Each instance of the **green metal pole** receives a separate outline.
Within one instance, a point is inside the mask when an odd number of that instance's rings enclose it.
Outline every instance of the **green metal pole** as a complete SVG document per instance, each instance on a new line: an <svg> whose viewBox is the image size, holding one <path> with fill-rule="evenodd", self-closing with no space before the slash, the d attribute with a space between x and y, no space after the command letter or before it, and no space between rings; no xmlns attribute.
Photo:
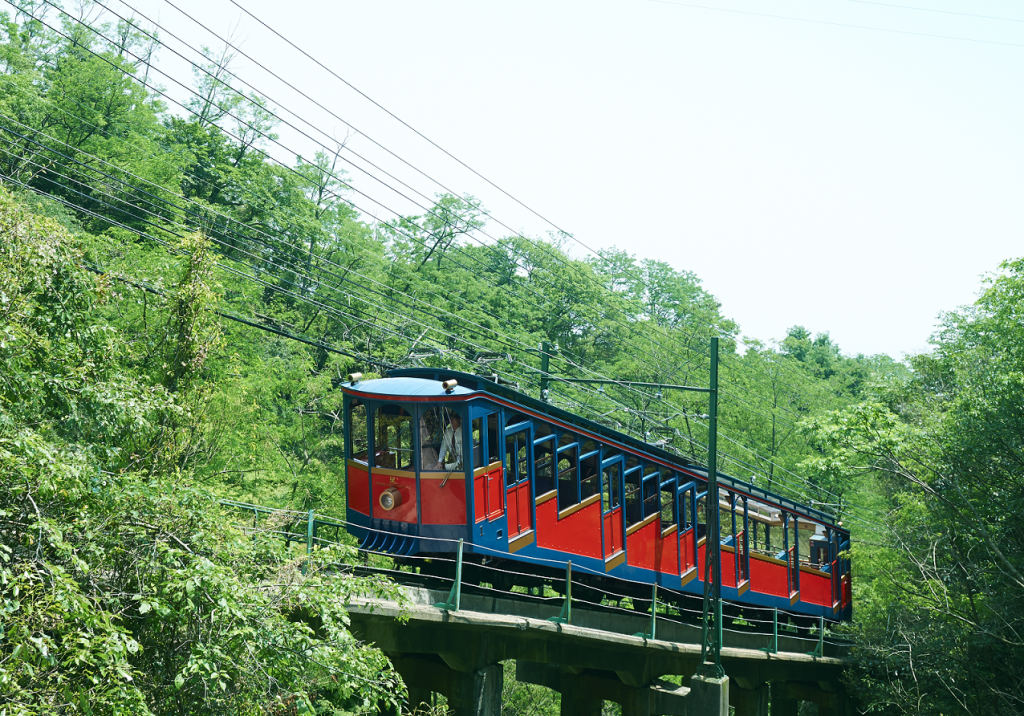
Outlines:
<svg viewBox="0 0 1024 716"><path fill-rule="evenodd" d="M571 623L571 606L572 596L571 592L572 576L572 563L570 559L567 564L567 583L566 604L565 603L566 610L566 623Z"/></svg>
<svg viewBox="0 0 1024 716"><path fill-rule="evenodd" d="M572 581L571 574L572 564L571 560L567 562L566 573L566 589L565 600L562 608L558 616L549 618L548 620L557 623L571 623L571 585Z"/></svg>
<svg viewBox="0 0 1024 716"><path fill-rule="evenodd" d="M307 529L307 555L312 554L315 532L314 510L309 510L308 514Z"/></svg>
<svg viewBox="0 0 1024 716"><path fill-rule="evenodd" d="M541 354L540 400L548 403L549 397L550 375L549 371L550 359L550 352L552 349L552 344L547 341L543 341L540 346Z"/></svg>
<svg viewBox="0 0 1024 716"><path fill-rule="evenodd" d="M652 607L651 620L650 637L652 640L656 638L656 627L657 605L657 583L652 585Z"/></svg>
<svg viewBox="0 0 1024 716"><path fill-rule="evenodd" d="M706 513L707 529L706 533L704 607L702 638L702 662L697 672L702 676L721 679L725 675L721 663L722 627L720 513L717 473L717 413L718 391L718 337L712 337L710 343L709 435L708 440L708 488ZM712 573L708 575L708 562Z"/></svg>
<svg viewBox="0 0 1024 716"><path fill-rule="evenodd" d="M459 611L461 594L461 578L463 562L463 539L459 538L458 549L455 588L454 611Z"/></svg>
<svg viewBox="0 0 1024 716"><path fill-rule="evenodd" d="M461 586L461 578L463 559L463 539L460 538L458 545L455 580L449 594L447 601L433 604L435 608L456 612L460 609Z"/></svg>

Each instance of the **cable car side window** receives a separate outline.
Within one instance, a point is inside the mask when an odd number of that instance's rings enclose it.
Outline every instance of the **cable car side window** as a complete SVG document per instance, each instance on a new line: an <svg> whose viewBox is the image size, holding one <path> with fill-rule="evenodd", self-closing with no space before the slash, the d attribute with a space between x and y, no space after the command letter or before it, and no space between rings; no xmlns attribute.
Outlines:
<svg viewBox="0 0 1024 716"><path fill-rule="evenodd" d="M484 466L483 457L483 418L479 417L472 421L471 426L472 460L473 467Z"/></svg>
<svg viewBox="0 0 1024 716"><path fill-rule="evenodd" d="M539 496L555 489L555 437L550 426L543 423L538 423L535 428L534 451L534 466L536 493Z"/></svg>
<svg viewBox="0 0 1024 716"><path fill-rule="evenodd" d="M414 460L413 445L412 416L404 409L394 404L383 404L375 410L376 427L374 437L374 467L408 470L413 469Z"/></svg>
<svg viewBox="0 0 1024 716"><path fill-rule="evenodd" d="M603 476L602 483L602 510L606 512L620 507L620 490L619 485L621 477L621 462L616 462L603 468L602 472Z"/></svg>
<svg viewBox="0 0 1024 716"><path fill-rule="evenodd" d="M351 458L355 461L368 465L368 438L367 407L358 400L353 400L349 407L349 417L348 432L351 448Z"/></svg>
<svg viewBox="0 0 1024 716"><path fill-rule="evenodd" d="M494 412L487 416L487 430L488 434L487 445L487 450L489 454L486 464L492 464L501 461L500 450L501 442L499 438L499 422L498 413Z"/></svg>
<svg viewBox="0 0 1024 716"><path fill-rule="evenodd" d="M581 466L580 475L580 500L582 501L598 493L600 489L598 468L600 455L598 450L593 449L593 451L582 455L580 461ZM596 447L592 440L584 443L584 451L588 445Z"/></svg>
<svg viewBox="0 0 1024 716"><path fill-rule="evenodd" d="M660 511L659 500L659 473L656 467L648 465L644 469L645 473L642 482L643 504L643 517L646 518L656 514Z"/></svg>
<svg viewBox="0 0 1024 716"><path fill-rule="evenodd" d="M642 473L642 467L637 460L631 458L626 462L627 467L624 478L624 500L627 524L631 525L641 522L644 517L641 485ZM631 466L631 462L636 466Z"/></svg>
<svg viewBox="0 0 1024 716"><path fill-rule="evenodd" d="M564 510L579 502L578 483L578 451L579 447L575 437L568 433L563 433L559 438L559 447L557 453L558 485L558 511Z"/></svg>
<svg viewBox="0 0 1024 716"><path fill-rule="evenodd" d="M676 481L674 473L666 468L662 468L660 472L661 486L661 527L663 531L677 524L676 523Z"/></svg>

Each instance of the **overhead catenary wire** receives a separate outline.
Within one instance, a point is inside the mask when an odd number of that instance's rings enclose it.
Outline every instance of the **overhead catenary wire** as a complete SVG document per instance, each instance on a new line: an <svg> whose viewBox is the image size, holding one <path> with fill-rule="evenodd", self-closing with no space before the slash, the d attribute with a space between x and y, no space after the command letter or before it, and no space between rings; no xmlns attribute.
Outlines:
<svg viewBox="0 0 1024 716"><path fill-rule="evenodd" d="M53 5L46 0L43 0L64 14L71 20L77 22L98 37L101 37L111 43L111 39L107 37L93 28L85 24L64 11L58 6ZM187 111L193 111L184 105L170 97L164 92L151 84L140 81L143 84L157 93L161 96L170 101L173 102ZM92 51L90 48L85 48L93 55L113 66L120 71L124 72L123 68L118 67L105 58ZM198 94L197 93L189 89L172 77L161 72L165 76L173 82L183 87L194 94ZM280 164L264 151L257 148L255 149L263 156L270 161ZM46 25L55 33L68 39L61 31L49 25ZM240 141L242 139L228 131L221 129L229 136L231 136ZM339 197L343 200L359 209L359 207L355 205L349 200ZM573 363L575 367L581 370L585 370L578 363ZM282 164L285 169L293 172L296 171ZM139 59L136 55L127 49L126 52ZM45 25L47 24L40 20ZM136 77L136 81L139 81Z"/></svg>
<svg viewBox="0 0 1024 716"><path fill-rule="evenodd" d="M97 33L94 29L90 28L87 27L89 26L84 26L94 34L95 34L100 37L104 37L106 40L110 41L110 38L105 38L105 36L103 36L99 33ZM107 58L102 57L88 48L85 48L89 51L94 55L105 61L108 61L110 65L110 60L106 59ZM59 31L58 31L50 26L46 26L49 27L54 32L59 35L66 38L67 40L67 36L63 35L64 34ZM593 375L593 371L588 371L581 366L577 364L572 364L580 370L584 370L586 372L591 372ZM153 88L164 96L166 97L167 95L162 93L159 89ZM269 156L264 153L261 154L264 154L262 155L273 161ZM73 19L76 19L72 17L66 12L64 13ZM117 68L119 71L124 72L121 68ZM79 19L75 21L81 24ZM229 135L230 135L230 132L225 132ZM180 107L180 102L177 102L179 105ZM182 108L188 110L182 106L181 106ZM112 65L113 67L117 67L115 66Z"/></svg>
<svg viewBox="0 0 1024 716"><path fill-rule="evenodd" d="M82 163L77 160L70 158L65 155L65 157L63 158L69 159L74 162L80 164L82 164ZM159 217L159 215L152 213L154 212L150 212L147 210L143 210L154 215L154 217L161 218L166 218L164 217ZM92 155L88 155L101 162L104 162L104 160L100 159L99 158ZM294 297L301 299L299 300L304 300L301 296L297 296L295 293L290 294ZM76 183L80 182L76 179L70 177L66 177L68 178ZM93 171L100 171L93 167L85 167ZM187 230L188 227L186 227L178 222L173 222L175 223L180 226L181 226ZM104 176L108 177L106 178L115 179L108 174ZM221 243L223 243L223 241L219 239L215 240ZM41 168L43 166L36 163L33 164L35 164ZM117 208L109 204L106 204L109 206L116 209ZM449 337L455 337L451 335L453 334L448 334ZM302 275L300 272L299 276L302 277ZM626 406L621 406L627 409ZM243 253L249 253L244 251L243 251ZM237 251L237 247L233 247L236 249ZM266 282L262 282L265 284L266 286ZM81 166L87 166L83 164L83 165ZM20 136L24 136L22 135L17 135ZM52 149L49 151L53 151ZM85 196L84 193L83 196ZM134 188L136 187L131 187Z"/></svg>
<svg viewBox="0 0 1024 716"><path fill-rule="evenodd" d="M308 298L305 298L300 295L293 292L286 292L282 289L280 287L272 286L266 282L261 280L260 282L262 285L269 286L273 289L279 291L284 292L298 300L303 300L309 302ZM60 175L76 183L80 183L78 180L71 177L67 177L67 176L62 174ZM80 194L85 198L88 198L95 201L95 197L88 197L84 193L75 191ZM107 206L116 210L116 207L108 203L102 202ZM235 273L241 276L249 277L245 274L240 274L236 271ZM393 334L399 337L403 337L407 338L406 336L402 336L398 334ZM41 168L43 165L32 162ZM353 317L347 314L342 314L346 317ZM367 322L357 318L356 320L360 320L361 322L366 323ZM625 406L620 406L626 409L629 409ZM323 307L323 304L317 304ZM158 226L155 223L154 226ZM94 172L96 170L93 168ZM150 211L146 213L151 213ZM130 229L130 227L126 227ZM149 223L153 222L146 222Z"/></svg>
<svg viewBox="0 0 1024 716"><path fill-rule="evenodd" d="M216 79L207 69L203 67L192 62L179 53L178 53L172 48L168 48L172 51L180 57L181 57L187 61L191 62L192 66L199 71L202 72L207 75L212 79ZM251 124L249 124L249 127L255 131L258 131L265 138L273 142L279 146L284 146L275 140L271 139L269 135L265 132L256 128ZM615 317L610 317L613 321L622 327L631 332L637 329L636 328L636 327L631 325L625 324L623 324L620 320L613 318ZM305 120L305 119L294 113L289 113L294 116L299 117L300 120L309 126L312 127L321 134L325 136L330 136L316 128L311 124ZM363 192L356 190L360 195L364 196L372 201L373 201L379 205L383 208L387 208L387 207L373 199ZM170 79L173 83L174 82L180 86L184 87L184 85L173 78L172 78L161 71L161 70L157 69L158 73L159 72ZM298 130L295 126L289 123L285 123L287 124L293 128L297 129L297 131L299 131L305 136L311 140L315 142L317 141L315 140L303 131L302 130ZM486 243L479 240L472 236L472 232L466 235L471 239L478 242L479 243L483 246L489 246ZM431 209L422 206L417 204L421 209L425 209L427 212L429 214L435 218L440 218L435 215ZM132 6L123 0L119 0L121 3L130 9L134 11L132 12L137 12ZM182 13L184 14L205 29L209 30L203 25L186 13ZM389 186L386 182L382 182L379 178L375 177L372 177L376 180L391 189L394 190L394 188ZM45 2L63 12L59 7L52 4L52 0L43 0L43 2ZM240 118L228 111L227 114L232 117L237 121L241 121ZM579 268L574 266L570 263L567 263L563 262L565 265L570 266L575 270L578 272ZM329 172L329 174L339 181L344 181L339 177L338 177L331 172ZM220 39L229 44L227 40L225 40L221 37L215 33L212 33ZM317 143L322 149L327 150L328 148L318 142ZM122 16L115 14L117 13L111 13L114 14L123 20L127 21L127 19ZM245 83L251 88L257 91L258 92L259 90L248 83ZM184 44L192 50L194 51L196 50L186 43L182 43ZM516 234L519 238L523 238L525 240L529 240L524 237L520 234ZM109 43L110 39L100 34L98 36L104 37ZM178 102L175 101L176 104L178 104L184 108L187 109L182 105ZM156 42L156 38L151 35L147 35L150 36ZM490 216L486 211L483 211L484 214ZM233 73L228 72L228 75L229 74L234 77ZM267 111L269 112L276 117L272 111L271 113L268 109ZM561 258L556 256L556 260L561 260L559 259ZM91 28L88 29L90 29L95 33L96 31ZM161 27L158 23L156 27ZM294 89L295 89L292 85L288 85ZM447 222L447 219L443 219L443 221ZM533 295L538 295L535 291ZM515 265L519 266L518 261ZM176 8L180 11L178 12L184 12L177 8ZM193 94L197 94L198 97L198 93L193 92ZM269 155L263 154L269 158ZM598 281L597 285L600 286L600 284ZM230 46L234 47L234 44ZM246 55L244 56L248 57L250 56ZM409 198L407 197L403 197L407 199ZM502 224L500 225L504 226L506 225ZM134 54L129 52L129 53L134 55L135 56ZM236 92L238 91L234 90L232 90ZM397 212L392 212L396 213L397 216ZM109 12L109 8L107 8L108 10ZM485 235L487 235L485 231ZM532 289L530 289L531 291L532 293ZM105 7L106 9L106 6L102 6ZM216 106L220 107L219 105ZM400 191L399 194L401 195ZM493 237L489 237L492 238L493 240ZM143 32L145 32L144 29ZM201 54L203 53L198 53ZM497 222L500 223L502 222ZM508 228L510 227L505 227ZM511 230L513 229L508 229Z"/></svg>

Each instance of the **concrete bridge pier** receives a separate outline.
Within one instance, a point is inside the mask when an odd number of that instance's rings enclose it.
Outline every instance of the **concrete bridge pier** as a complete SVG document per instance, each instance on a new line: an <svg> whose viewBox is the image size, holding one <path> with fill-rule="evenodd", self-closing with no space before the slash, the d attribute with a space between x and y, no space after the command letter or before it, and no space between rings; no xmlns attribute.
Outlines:
<svg viewBox="0 0 1024 716"><path fill-rule="evenodd" d="M772 716L798 716L800 703L808 700L817 704L819 716L848 716L847 700L844 693L832 683L787 681L771 683Z"/></svg>
<svg viewBox="0 0 1024 716"><path fill-rule="evenodd" d="M420 655L413 656L398 654L388 654L391 660L407 685L409 693L409 711L426 711L424 704L429 707L431 691L446 696L449 708L455 716L501 716L501 700L503 680L503 671L501 663L475 668L471 664L463 670L452 668L443 658Z"/></svg>
<svg viewBox="0 0 1024 716"><path fill-rule="evenodd" d="M680 687L663 680L655 680L652 684L638 683L629 672L601 672L561 667L557 665L516 660L516 677L518 681L543 686L561 693L561 716L600 716L603 701L612 701L620 704L623 716L728 716L729 704L729 679L708 679L697 676L691 678L689 687Z"/></svg>
<svg viewBox="0 0 1024 716"><path fill-rule="evenodd" d="M739 677L734 677L730 685L729 694L729 705L735 709L735 716L769 716L770 691L767 683L753 681ZM774 712L771 716L778 716Z"/></svg>

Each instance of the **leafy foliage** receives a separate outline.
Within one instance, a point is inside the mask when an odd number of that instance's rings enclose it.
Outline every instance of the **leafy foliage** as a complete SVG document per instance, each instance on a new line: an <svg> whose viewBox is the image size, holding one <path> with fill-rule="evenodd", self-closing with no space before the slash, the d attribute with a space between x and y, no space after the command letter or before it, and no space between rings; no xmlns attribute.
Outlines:
<svg viewBox="0 0 1024 716"><path fill-rule="evenodd" d="M199 240L194 240L167 318L176 342L172 389L123 374L126 359L118 329L100 320L96 309L110 287L80 267L83 256L68 233L55 222L28 214L5 192L0 195L0 228L5 238L0 273L1 362L5 365L0 402L0 683L4 698L0 714L39 714L60 711L137 714L264 713L295 705L309 712L364 711L395 701L399 680L382 654L353 640L343 606L354 595L394 595L387 583L342 575L338 566L354 556L344 549L320 551L303 563L287 554L279 540L250 537L232 526L213 495L194 486L178 460L144 461L147 470L139 472L137 455L167 450L167 421L186 433L196 414L175 402L186 386L201 376L202 352L191 349L209 335L208 314L195 312L209 294ZM172 449L187 452L187 441L174 440Z"/></svg>

